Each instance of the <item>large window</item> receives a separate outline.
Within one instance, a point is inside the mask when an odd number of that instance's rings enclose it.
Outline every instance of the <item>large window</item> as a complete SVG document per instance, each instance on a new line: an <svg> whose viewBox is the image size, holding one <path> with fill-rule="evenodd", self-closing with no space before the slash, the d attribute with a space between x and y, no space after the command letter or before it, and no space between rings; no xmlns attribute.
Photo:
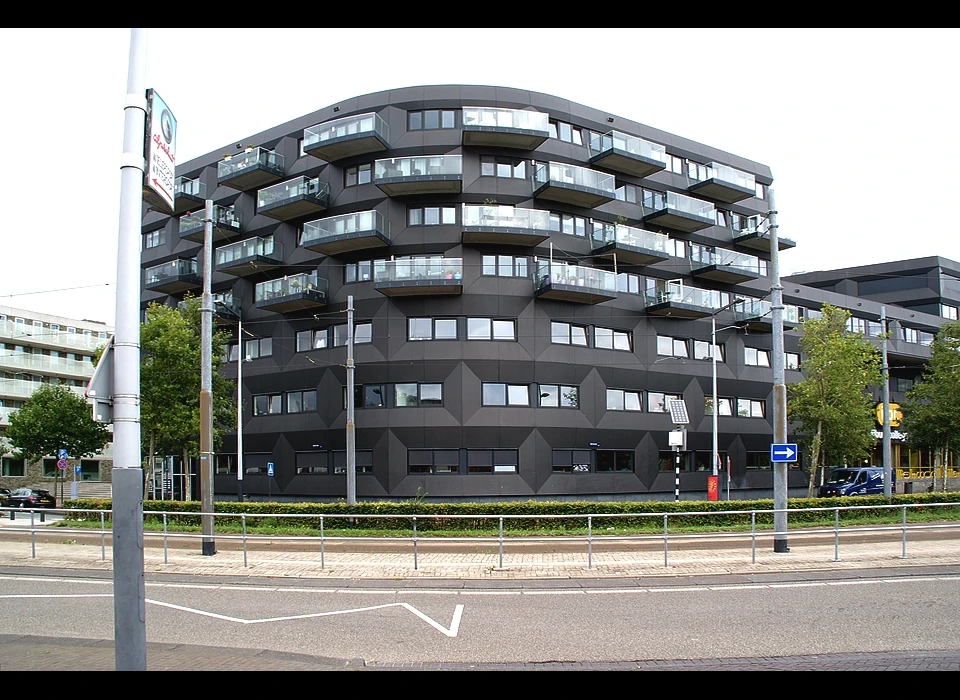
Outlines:
<svg viewBox="0 0 960 700"><path fill-rule="evenodd" d="M42 477L47 478L53 478L58 476L58 468L57 464L58 460L55 458L44 458L42 461Z"/></svg>
<svg viewBox="0 0 960 700"><path fill-rule="evenodd" d="M354 406L359 409L380 408L387 407L387 400L389 395L388 386L384 384L364 384L354 386L355 395L354 400ZM343 409L347 409L347 390L344 385L343 390Z"/></svg>
<svg viewBox="0 0 960 700"><path fill-rule="evenodd" d="M657 335L657 353L662 356L687 358L689 357L686 339L676 338L667 336Z"/></svg>
<svg viewBox="0 0 960 700"><path fill-rule="evenodd" d="M483 255L482 260L481 275L486 276L519 277L524 278L529 276L528 258L522 256L502 255Z"/></svg>
<svg viewBox="0 0 960 700"><path fill-rule="evenodd" d="M372 322L365 323L356 323L354 327L354 344L372 343ZM348 328L347 323L333 327L333 347L344 346L347 344L347 334Z"/></svg>
<svg viewBox="0 0 960 700"><path fill-rule="evenodd" d="M316 411L317 407L317 397L316 390L311 390L307 391L294 391L286 393L286 412L291 414L305 412Z"/></svg>
<svg viewBox="0 0 960 700"><path fill-rule="evenodd" d="M744 365L755 366L770 367L770 356L768 350L758 349L757 348L745 347L744 350Z"/></svg>
<svg viewBox="0 0 960 700"><path fill-rule="evenodd" d="M518 469L518 450L512 449L478 449L472 448L466 450L467 474L517 473Z"/></svg>
<svg viewBox="0 0 960 700"><path fill-rule="evenodd" d="M606 389L606 406L607 410L623 411L642 411L641 395L639 391L635 391L616 389Z"/></svg>
<svg viewBox="0 0 960 700"><path fill-rule="evenodd" d="M550 138L556 138L562 141L579 145L583 145L583 138L581 129L568 123L556 120L550 120L548 124L548 129Z"/></svg>
<svg viewBox="0 0 960 700"><path fill-rule="evenodd" d="M634 472L634 452L630 450L596 450L596 458L595 471L599 473L604 472Z"/></svg>
<svg viewBox="0 0 960 700"><path fill-rule="evenodd" d="M354 263L348 263L344 264L344 284L369 281L372 279L372 261L362 261Z"/></svg>
<svg viewBox="0 0 960 700"><path fill-rule="evenodd" d="M460 455L458 449L410 449L408 453L408 474L457 474L460 470Z"/></svg>
<svg viewBox="0 0 960 700"><path fill-rule="evenodd" d="M408 112L408 130L412 131L417 130L448 129L456 128L456 110L424 110Z"/></svg>
<svg viewBox="0 0 960 700"><path fill-rule="evenodd" d="M523 384L491 383L483 383L482 388L482 405L487 406L530 406L529 385Z"/></svg>
<svg viewBox="0 0 960 700"><path fill-rule="evenodd" d="M143 245L144 249L149 249L158 247L164 243L164 229L159 229L154 231L148 232L143 235Z"/></svg>
<svg viewBox="0 0 960 700"><path fill-rule="evenodd" d="M591 450L585 449L554 449L552 455L552 471L555 473L589 473L591 470L592 459Z"/></svg>
<svg viewBox="0 0 960 700"><path fill-rule="evenodd" d="M588 346L588 339L587 327L563 322L551 322L551 342L558 344L577 345L585 347Z"/></svg>
<svg viewBox="0 0 960 700"><path fill-rule="evenodd" d="M256 359L262 357L267 357L272 355L272 338L258 338L250 340L246 340L244 344L245 356L246 359Z"/></svg>
<svg viewBox="0 0 960 700"><path fill-rule="evenodd" d="M20 477L25 476L24 460L11 457L0 458L0 476L11 477Z"/></svg>
<svg viewBox="0 0 960 700"><path fill-rule="evenodd" d="M707 360L712 361L714 354L715 354L717 362L724 362L724 346L720 345L714 346L710 343L706 341L694 340L694 359L701 360Z"/></svg>
<svg viewBox="0 0 960 700"><path fill-rule="evenodd" d="M442 405L442 383L397 383L394 388L395 406L400 407L433 406Z"/></svg>
<svg viewBox="0 0 960 700"><path fill-rule="evenodd" d="M659 412L668 414L667 401L671 399L682 399L681 394L675 394L650 391L648 394L648 411L654 413Z"/></svg>
<svg viewBox="0 0 960 700"><path fill-rule="evenodd" d="M372 173L373 167L371 163L358 165L349 167L345 169L345 187L350 187L370 183L372 180Z"/></svg>
<svg viewBox="0 0 960 700"><path fill-rule="evenodd" d="M516 340L516 324L515 320L503 320L484 318L467 318L467 340Z"/></svg>
<svg viewBox="0 0 960 700"><path fill-rule="evenodd" d="M322 329L318 330L309 330L301 331L296 334L296 348L297 352L326 348L328 345L328 333L327 329Z"/></svg>
<svg viewBox="0 0 960 700"><path fill-rule="evenodd" d="M800 369L800 355L797 353L785 352L785 369L798 370Z"/></svg>
<svg viewBox="0 0 960 700"><path fill-rule="evenodd" d="M718 397L719 416L732 416L734 399L726 397ZM704 396L704 415L713 416L713 396Z"/></svg>
<svg viewBox="0 0 960 700"><path fill-rule="evenodd" d="M575 386L544 384L540 384L539 406L544 407L552 407L575 408L579 408L579 387Z"/></svg>
<svg viewBox="0 0 960 700"><path fill-rule="evenodd" d="M763 418L765 415L765 401L740 398L737 401L737 416L742 417Z"/></svg>
<svg viewBox="0 0 960 700"><path fill-rule="evenodd" d="M276 394L269 394L257 395L253 397L253 415L282 414L282 395L278 393Z"/></svg>
<svg viewBox="0 0 960 700"><path fill-rule="evenodd" d="M582 237L586 237L586 230L587 218L576 216L569 214L557 213L551 212L549 219L549 229L552 231Z"/></svg>
<svg viewBox="0 0 960 700"><path fill-rule="evenodd" d="M629 332L615 330L610 328L594 327L594 348L632 351L632 344Z"/></svg>
<svg viewBox="0 0 960 700"><path fill-rule="evenodd" d="M408 321L408 340L414 341L433 340L457 340L457 320L452 318L443 319L426 317L422 318L410 317Z"/></svg>
<svg viewBox="0 0 960 700"><path fill-rule="evenodd" d="M431 207L412 207L408 208L408 226L414 226L449 225L456 224L456 207L447 207L433 206Z"/></svg>
<svg viewBox="0 0 960 700"><path fill-rule="evenodd" d="M481 156L481 176L488 177L526 179L527 175L527 161L502 157L486 156Z"/></svg>

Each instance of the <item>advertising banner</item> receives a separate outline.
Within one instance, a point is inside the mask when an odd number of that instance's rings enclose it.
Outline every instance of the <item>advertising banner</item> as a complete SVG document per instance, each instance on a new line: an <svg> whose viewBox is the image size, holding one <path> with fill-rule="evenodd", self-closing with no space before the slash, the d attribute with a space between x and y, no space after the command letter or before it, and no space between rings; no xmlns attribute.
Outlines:
<svg viewBox="0 0 960 700"><path fill-rule="evenodd" d="M147 199L153 203L163 203L171 214L174 209L174 195L176 132L176 120L167 105L153 89L147 89L147 112L146 119L144 189L146 193L156 195Z"/></svg>

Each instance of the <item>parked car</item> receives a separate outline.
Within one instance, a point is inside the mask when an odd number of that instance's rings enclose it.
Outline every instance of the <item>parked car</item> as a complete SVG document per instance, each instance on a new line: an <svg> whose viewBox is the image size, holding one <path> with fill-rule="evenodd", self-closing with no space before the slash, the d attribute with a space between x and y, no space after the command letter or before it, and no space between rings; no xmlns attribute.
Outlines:
<svg viewBox="0 0 960 700"><path fill-rule="evenodd" d="M56 497L48 491L43 489L19 488L13 491L9 497L9 507L24 508L56 508Z"/></svg>
<svg viewBox="0 0 960 700"><path fill-rule="evenodd" d="M884 494L883 471L883 467L849 467L834 469L825 483L819 487L818 492L819 497ZM891 469L891 493L895 493L895 471Z"/></svg>
<svg viewBox="0 0 960 700"><path fill-rule="evenodd" d="M4 488L0 488L0 507L8 507L9 497L11 493L10 489Z"/></svg>

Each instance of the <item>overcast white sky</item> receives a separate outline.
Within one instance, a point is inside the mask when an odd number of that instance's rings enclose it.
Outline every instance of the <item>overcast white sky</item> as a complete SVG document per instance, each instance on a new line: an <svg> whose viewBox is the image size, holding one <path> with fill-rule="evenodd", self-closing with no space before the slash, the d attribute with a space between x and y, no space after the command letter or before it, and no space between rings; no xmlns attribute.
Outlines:
<svg viewBox="0 0 960 700"><path fill-rule="evenodd" d="M177 159L181 163L351 96L412 85L461 84L509 86L552 94L768 164L772 168L781 235L796 240L797 247L781 254L781 274L933 255L960 261L960 240L955 219L958 184L951 171L959 162L957 69L960 63L960 30L542 29L401 29L149 29L146 86L156 88L178 119ZM4 202L0 239L0 304L113 324L123 112L130 29L0 30L0 94L4 95L0 123L6 142L0 177Z"/></svg>

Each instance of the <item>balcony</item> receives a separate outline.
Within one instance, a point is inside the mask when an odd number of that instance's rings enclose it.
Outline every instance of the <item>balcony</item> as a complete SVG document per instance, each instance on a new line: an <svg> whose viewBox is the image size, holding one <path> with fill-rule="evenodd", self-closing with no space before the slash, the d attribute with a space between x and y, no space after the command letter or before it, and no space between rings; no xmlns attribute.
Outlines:
<svg viewBox="0 0 960 700"><path fill-rule="evenodd" d="M304 223L300 246L326 255L335 255L359 250L383 248L390 245L389 224L377 210L366 211L336 216Z"/></svg>
<svg viewBox="0 0 960 700"><path fill-rule="evenodd" d="M385 121L376 113L367 113L358 115L348 116L307 128L303 133L302 149L306 153L329 162L363 154L387 150L389 146L389 130Z"/></svg>
<svg viewBox="0 0 960 700"><path fill-rule="evenodd" d="M257 197L257 213L280 221L284 221L318 213L329 207L329 185L316 179L302 176L259 190Z"/></svg>
<svg viewBox="0 0 960 700"><path fill-rule="evenodd" d="M387 196L430 194L460 193L462 189L462 157L458 155L430 156L383 159L375 161L375 175L374 182Z"/></svg>
<svg viewBox="0 0 960 700"><path fill-rule="evenodd" d="M241 224L233 206L225 206L215 205L213 209L213 225L212 234L214 243L234 238L241 233ZM183 216L179 220L179 228L180 238L202 243L204 239L204 207L199 210Z"/></svg>
<svg viewBox="0 0 960 700"><path fill-rule="evenodd" d="M233 156L228 155L218 163L218 185L224 185L242 191L263 187L282 179L284 175L284 159L282 155L257 146L256 148L247 148L245 152Z"/></svg>
<svg viewBox="0 0 960 700"><path fill-rule="evenodd" d="M207 192L206 185L198 178L191 178L180 177L175 179L174 186L174 215L179 216L186 212L204 208L207 197Z"/></svg>
<svg viewBox="0 0 960 700"><path fill-rule="evenodd" d="M761 262L757 257L743 253L691 244L691 273L694 277L732 284L757 279L762 276Z"/></svg>
<svg viewBox="0 0 960 700"><path fill-rule="evenodd" d="M257 308L283 313L309 309L326 305L328 298L328 280L319 278L316 271L286 277L257 284L255 290L255 300Z"/></svg>
<svg viewBox="0 0 960 700"><path fill-rule="evenodd" d="M761 215L756 215L746 218L740 231L733 230L733 243L759 250L767 253L771 253L771 243L769 233L769 219ZM797 246L794 241L778 235L778 250L782 251Z"/></svg>
<svg viewBox="0 0 960 700"><path fill-rule="evenodd" d="M746 299L740 304L734 305L732 309L734 314L734 324L752 330L763 332L771 332L773 328L772 305L770 301L758 299ZM783 325L785 330L794 328L799 325L799 310L797 306L784 304Z"/></svg>
<svg viewBox="0 0 960 700"><path fill-rule="evenodd" d="M539 263L534 276L535 296L541 298L587 304L597 304L617 298L617 280L614 272L547 260Z"/></svg>
<svg viewBox="0 0 960 700"><path fill-rule="evenodd" d="M685 287L681 282L671 282L657 283L655 287L647 289L645 295L646 312L650 315L665 316L681 319L692 319L709 317L722 307L720 292L716 290L708 290L689 287Z"/></svg>
<svg viewBox="0 0 960 700"><path fill-rule="evenodd" d="M221 247L215 248L215 267L216 271L242 277L258 272L265 272L280 266L283 261L282 245L274 242L274 236L252 238Z"/></svg>
<svg viewBox="0 0 960 700"><path fill-rule="evenodd" d="M726 203L733 203L756 196L756 183L753 175L719 163L709 163L703 168L697 171L703 170L705 177L689 186L688 190L692 193Z"/></svg>
<svg viewBox="0 0 960 700"><path fill-rule="evenodd" d="M197 259L179 259L145 269L145 289L168 294L175 294L189 290L200 288L202 284L201 275L197 272Z"/></svg>
<svg viewBox="0 0 960 700"><path fill-rule="evenodd" d="M646 177L664 169L666 165L666 154L664 146L616 131L611 131L605 134L592 137L589 144L590 157L589 161L592 165L596 165L637 177Z"/></svg>
<svg viewBox="0 0 960 700"><path fill-rule="evenodd" d="M713 204L673 192L667 192L661 196L658 192L653 199L644 202L644 208L653 209L651 213L642 218L645 223L661 226L685 232L692 232L716 225L716 210Z"/></svg>
<svg viewBox="0 0 960 700"><path fill-rule="evenodd" d="M440 295L461 295L463 286L461 258L437 258L409 258L390 260L379 260L374 262L374 289L389 297Z"/></svg>
<svg viewBox="0 0 960 700"><path fill-rule="evenodd" d="M0 394L6 398L17 399L27 399L37 390L46 384L22 379L16 379L0 378ZM85 396L85 387L69 386L68 389L79 396Z"/></svg>
<svg viewBox="0 0 960 700"><path fill-rule="evenodd" d="M95 366L90 362L20 351L9 349L0 351L0 370L15 372L26 372L34 374L58 375L70 377L90 377ZM100 342L106 344L106 340Z"/></svg>
<svg viewBox="0 0 960 700"><path fill-rule="evenodd" d="M549 226L550 213L548 211L493 205L471 205L463 204L462 209L462 243L467 244L485 244L512 245L530 247L535 246L549 239L550 235Z"/></svg>
<svg viewBox="0 0 960 700"><path fill-rule="evenodd" d="M229 290L224 292L212 293L212 299L214 306L214 314L216 322L231 324L241 319L241 308L239 303L234 298L233 290Z"/></svg>
<svg viewBox="0 0 960 700"><path fill-rule="evenodd" d="M554 162L539 164L534 173L534 189L533 196L586 208L593 208L611 201L615 198L615 176L577 166Z"/></svg>
<svg viewBox="0 0 960 700"><path fill-rule="evenodd" d="M52 330L48 328L39 329L25 324L20 324L10 320L2 320L0 324L0 340L14 341L14 344L27 343L33 346L59 350L67 349L91 351L107 342L107 338L99 338L91 334L78 333L65 330Z"/></svg>
<svg viewBox="0 0 960 700"><path fill-rule="evenodd" d="M618 224L613 232L607 227L594 226L594 238L592 256L602 256L615 254L618 261L628 264L650 265L670 259L672 249L669 236Z"/></svg>
<svg viewBox="0 0 960 700"><path fill-rule="evenodd" d="M463 122L462 141L463 146L499 147L533 151L549 138L549 115L541 112L489 107L471 107L463 106L462 111Z"/></svg>

